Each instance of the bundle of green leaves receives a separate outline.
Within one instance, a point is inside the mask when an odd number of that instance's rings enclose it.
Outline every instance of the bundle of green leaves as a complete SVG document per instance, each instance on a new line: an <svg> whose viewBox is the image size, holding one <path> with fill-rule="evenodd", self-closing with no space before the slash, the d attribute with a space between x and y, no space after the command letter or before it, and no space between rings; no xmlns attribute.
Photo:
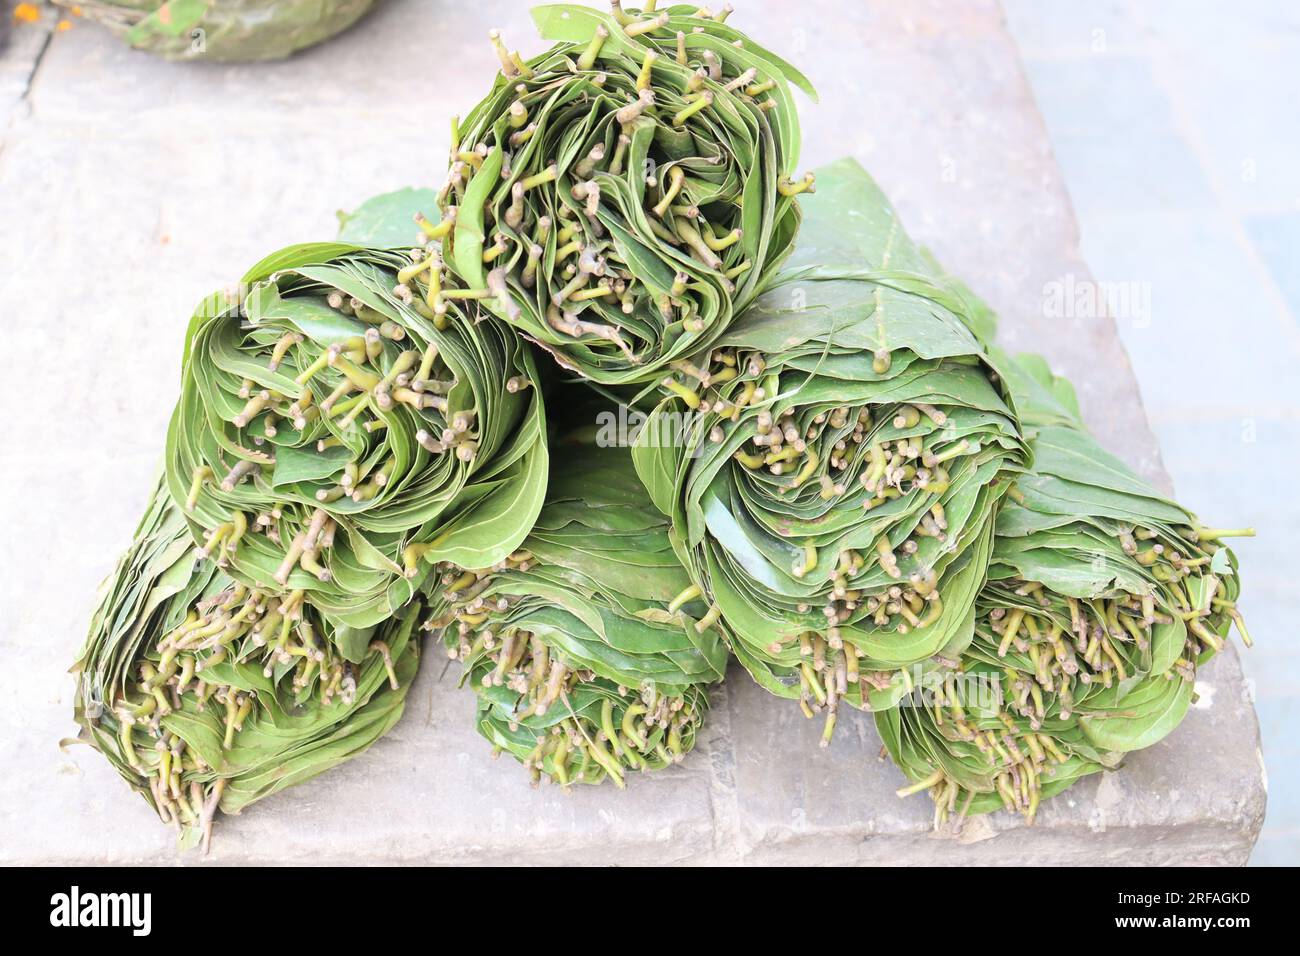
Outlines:
<svg viewBox="0 0 1300 956"><path fill-rule="evenodd" d="M488 308L552 353L560 364L598 383L651 382L672 361L714 343L769 279L790 250L800 220L795 196L811 187L813 179L791 180L799 149L799 127L789 84L813 93L803 74L725 22L727 14L676 4L658 13L652 0L640 11L625 11L615 3L612 15L573 5L541 6L532 11L541 34L558 45L526 62L493 32L502 67L490 94L453 128L450 173L440 195L447 233L440 257L469 288L489 290Z"/></svg>
<svg viewBox="0 0 1300 956"><path fill-rule="evenodd" d="M168 485L205 553L239 582L263 590L304 590L309 603L341 622L364 627L386 619L408 602L437 560L482 567L500 560L517 548L531 527L544 497L548 456L543 404L531 351L508 327L463 301L435 313L405 285L415 266L407 253L337 242L300 245L281 250L254 266L236 293L218 293L200 303L187 332L181 396L169 428L166 464Z"/></svg>
<svg viewBox="0 0 1300 956"><path fill-rule="evenodd" d="M562 784L611 780L620 787L630 771L659 769L679 760L692 746L708 705L707 686L723 678L728 657L723 632L716 621L697 620L704 610L670 544L667 520L646 499L626 449L602 447L572 435L558 444L543 512L520 550L496 566L476 571L448 569L435 592L439 608L429 626L440 631L449 654L464 665L464 679L478 696L477 728L496 748L516 755L536 780L543 776Z"/></svg>
<svg viewBox="0 0 1300 956"><path fill-rule="evenodd" d="M862 707L891 707L918 672L958 660L972 638L975 599L991 553L995 511L1014 474L1029 461L1012 400L991 357L969 328L964 299L939 280L903 233L887 201L859 165L846 161L818 171L819 193L806 201L806 219L792 264L701 360L681 364L633 449L637 469L655 503L672 518L677 548L693 579L736 637L733 652L763 686L780 695L799 699L807 715L826 708L825 742L831 736L840 699Z"/></svg>
<svg viewBox="0 0 1300 956"><path fill-rule="evenodd" d="M233 813L268 795L308 779L361 753L398 720L418 665L418 606L373 627L356 628L335 624L304 604L303 592L269 593L234 582L210 560L197 560L185 518L160 483L130 547L103 585L88 637L74 668L78 675L75 715L84 739L105 755L126 781L149 801L164 822L179 826L182 846L209 839L216 810Z"/></svg>
<svg viewBox="0 0 1300 956"><path fill-rule="evenodd" d="M57 4L103 24L133 47L172 59L235 62L283 59L297 51L324 41L345 30L369 11L375 0L53 0Z"/></svg>
<svg viewBox="0 0 1300 956"><path fill-rule="evenodd" d="M1193 514L1160 493L1098 445L1083 425L1073 388L1036 355L1003 360L1034 457L1033 468L1018 478L998 517L987 582L979 596L975 636L958 669L937 677L927 697L876 717L892 758L916 784L902 792L929 789L939 814L983 812L1005 806L1033 818L1041 798L1059 792L1084 775L1118 765L1124 754L1151 746L1179 726L1195 696L1196 670L1221 649L1233 622L1248 645L1249 636L1237 606L1240 587L1235 556L1220 541L1253 530L1204 528Z"/></svg>

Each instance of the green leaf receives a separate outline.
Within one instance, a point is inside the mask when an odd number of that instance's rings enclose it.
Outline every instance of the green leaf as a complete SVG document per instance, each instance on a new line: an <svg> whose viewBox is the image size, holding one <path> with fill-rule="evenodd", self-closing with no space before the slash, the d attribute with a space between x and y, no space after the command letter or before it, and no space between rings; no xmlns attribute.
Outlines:
<svg viewBox="0 0 1300 956"><path fill-rule="evenodd" d="M1150 680L1143 688L1128 695L1123 702L1122 716L1085 716L1080 719L1081 727L1089 739L1099 747L1110 751L1129 752L1146 748L1164 738L1182 721L1190 704L1193 690L1191 683L1176 678L1169 681L1161 677Z"/></svg>
<svg viewBox="0 0 1300 956"><path fill-rule="evenodd" d="M416 214L422 214L434 225L439 220L434 189L404 188L372 197L350 212L338 211L340 225L338 240L362 246L385 248L409 248L414 245L419 231L413 221Z"/></svg>

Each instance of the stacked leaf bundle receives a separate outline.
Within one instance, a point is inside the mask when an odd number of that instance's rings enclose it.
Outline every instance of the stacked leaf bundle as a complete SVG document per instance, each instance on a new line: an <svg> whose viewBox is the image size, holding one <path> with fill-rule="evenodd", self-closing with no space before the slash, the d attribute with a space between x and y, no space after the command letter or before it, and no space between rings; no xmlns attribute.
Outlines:
<svg viewBox="0 0 1300 956"><path fill-rule="evenodd" d="M1161 495L1118 460L1101 449L1083 427L1072 387L1035 355L1005 362L1034 456L1033 470L1020 477L998 517L996 542L985 587L979 597L975 637L959 668L937 677L918 705L879 712L876 723L894 760L916 784L902 792L928 789L936 801L936 819L1006 807L1032 819L1042 798L1061 791L1083 776L1118 764L1124 754L1153 745L1179 725L1193 699L1196 668L1220 650L1233 622L1248 645L1249 637L1236 605L1239 589L1235 556L1219 543L1224 536L1254 532L1203 528L1191 513Z"/></svg>
<svg viewBox="0 0 1300 956"><path fill-rule="evenodd" d="M502 560L517 547L531 526L544 497L547 457L543 404L530 351L505 325L479 312L473 300L442 299L438 313L410 291L411 257L397 252L328 243L289 247L253 267L238 295L217 294L202 302L189 327L182 393L168 433L167 480L203 549L238 581L261 590L304 590L310 603L339 621L364 627L384 620L409 601L436 560L481 567Z"/></svg>
<svg viewBox="0 0 1300 956"><path fill-rule="evenodd" d="M789 253L800 220L795 195L811 188L812 178L791 180L799 149L799 127L788 84L813 92L801 73L724 22L729 9L716 15L697 6L673 6L658 13L652 0L639 12L625 11L615 2L612 15L570 5L542 6L532 12L543 36L560 43L526 62L492 34L502 65L491 94L453 128L450 171L440 196L447 235L441 257L468 286L492 290L491 309L552 353L561 364L598 383L652 382L667 365L701 350L719 338Z"/></svg>
<svg viewBox="0 0 1300 956"><path fill-rule="evenodd" d="M82 658L78 716L87 737L183 833L207 832L218 807L229 812L358 754L395 722L416 667L421 586L439 560L475 564L502 561L523 542L543 501L548 460L542 399L529 347L469 301L434 311L404 285L411 256L341 241L289 247L254 266L236 292L213 295L200 304L187 332L181 394L168 435L165 481L107 589ZM344 233L391 233L379 204L351 216ZM422 197L403 193L399 206Z"/></svg>
<svg viewBox="0 0 1300 956"><path fill-rule="evenodd" d="M375 0L164 0L53 0L57 4L101 23L132 46L175 60L201 59L216 62L236 62L280 59L324 41L346 29L368 12Z"/></svg>
<svg viewBox="0 0 1300 956"><path fill-rule="evenodd" d="M418 608L366 629L335 624L305 603L303 591L269 593L236 583L209 561L195 561L193 543L181 513L160 484L130 547L102 589L87 642L79 657L76 714L83 738L105 754L124 779L147 799L163 821L180 827L184 846L209 839L215 811L232 813L277 791L310 778L362 752L398 720L418 663Z"/></svg>
<svg viewBox="0 0 1300 956"><path fill-rule="evenodd" d="M706 686L724 677L728 654L717 622L695 619L705 611L691 592L689 579L673 553L666 519L648 502L625 449L598 447L588 439L563 443L551 473L546 504L521 550L496 566L480 571L448 570L437 592L442 610L429 625L441 630L449 655L463 663L464 677L478 696L477 727L498 751L507 750L523 762L535 781L544 777L565 786L573 782L597 783L607 778L621 787L629 771L660 769L680 759L693 745L708 704Z"/></svg>
<svg viewBox="0 0 1300 956"><path fill-rule="evenodd" d="M991 358L968 327L962 298L921 271L926 265L899 228L888 203L857 164L841 163L817 173L823 189L811 200L792 267L723 336L711 351L663 383L668 393L649 418L633 457L652 499L672 519L678 548L695 584L736 637L732 649L756 680L776 694L798 698L807 715L825 708L825 743L831 736L840 699L861 707L891 706L909 685L909 669L929 670L957 660L971 642L975 600L990 556L995 511L1017 470L1028 462L1013 404Z"/></svg>

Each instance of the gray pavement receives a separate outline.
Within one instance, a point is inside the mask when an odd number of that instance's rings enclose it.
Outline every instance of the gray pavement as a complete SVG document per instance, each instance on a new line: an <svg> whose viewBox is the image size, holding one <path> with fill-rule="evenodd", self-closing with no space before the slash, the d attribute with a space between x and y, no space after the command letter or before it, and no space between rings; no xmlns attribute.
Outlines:
<svg viewBox="0 0 1300 956"><path fill-rule="evenodd" d="M83 635L97 585L129 538L150 486L177 383L182 330L194 301L279 245L333 234L333 211L377 192L440 178L449 115L475 102L495 68L485 31L499 25L512 45L537 50L524 3L393 0L337 41L282 64L252 67L173 66L124 49L89 23L37 38L38 26L19 25L0 62L0 313L12 320L3 373L10 387L10 439L0 446L0 612L0 862L199 862L172 850L170 835L93 751L55 746L72 731L69 665ZM470 723L472 700L434 658L425 665L403 722L361 759L221 822L211 862L477 862L1174 863L1245 862L1265 811L1257 724L1233 651L1202 672L1202 702L1171 738L1047 805L1033 828L1002 814L968 823L961 835L931 833L929 800L895 798L902 775L877 759L879 744L868 717L842 718L833 746L819 751L816 727L736 674L719 690L705 738L679 769L632 781L627 791L529 789L517 765L491 761ZM910 229L1001 312L1008 345L1043 351L1079 384L1086 416L1106 444L1160 484L1169 487L1126 354L1108 314L1052 311L1045 296L1052 283L1089 281L1070 204L999 5L880 0L854 5L809 0L796 20L779 0L744 0L735 21L804 67L823 96L802 109L808 167L851 152L883 183Z"/></svg>

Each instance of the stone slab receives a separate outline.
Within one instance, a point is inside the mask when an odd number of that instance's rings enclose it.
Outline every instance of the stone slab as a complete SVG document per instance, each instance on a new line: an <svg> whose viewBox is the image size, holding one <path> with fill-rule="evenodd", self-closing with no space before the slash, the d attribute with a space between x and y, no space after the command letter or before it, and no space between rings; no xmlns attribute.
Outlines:
<svg viewBox="0 0 1300 956"><path fill-rule="evenodd" d="M278 245L333 234L332 211L389 188L439 179L449 114L473 104L494 69L485 31L499 25L512 45L537 49L523 4L491 0L470 4L392 0L338 40L281 64L242 67L174 66L126 49L86 22L52 36L0 146L0 308L12 335L3 366L11 397L7 441L0 446L0 620L0 863L192 863L96 753L55 744L73 731L68 665L81 641L97 584L128 540L148 493L177 382L182 330L193 303ZM1046 806L1034 828L1002 815L968 823L961 835L931 833L928 800L894 798L902 776L877 760L879 742L866 715L844 715L832 748L816 748L816 727L736 674L719 690L704 740L678 769L632 781L628 791L529 789L513 763L491 761L470 725L472 701L436 659L426 663L401 724L361 759L222 821L210 862L653 863L1244 863L1262 820L1265 796L1257 727L1233 651L1204 671L1205 701L1169 739ZM1007 344L1041 350L1078 383L1087 417L1106 445L1168 488L1129 364L1108 316L1051 319L1043 305L1047 282L1088 279L1070 206L997 4L982 0L955 9L938 1L806 2L796 23L780 0L745 0L736 18L766 44L805 65L823 102L803 109L807 166L854 153L893 196L908 227L1001 312Z"/></svg>

